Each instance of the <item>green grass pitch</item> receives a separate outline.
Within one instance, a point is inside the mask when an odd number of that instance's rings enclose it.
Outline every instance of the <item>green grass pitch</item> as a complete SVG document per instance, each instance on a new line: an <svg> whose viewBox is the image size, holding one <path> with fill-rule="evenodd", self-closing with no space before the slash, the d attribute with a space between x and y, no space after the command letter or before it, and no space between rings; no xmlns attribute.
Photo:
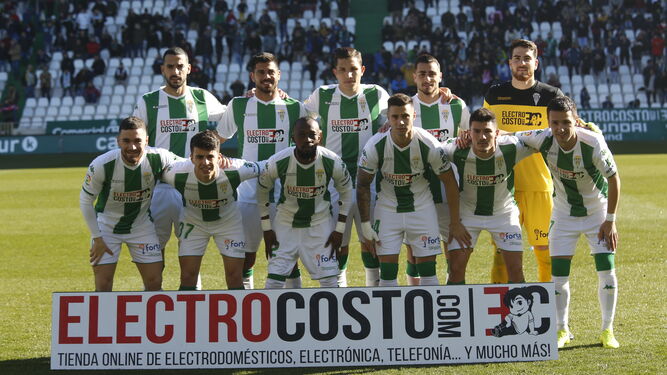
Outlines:
<svg viewBox="0 0 667 375"><path fill-rule="evenodd" d="M667 155L621 155L616 157L622 180L621 205L618 216L620 243L616 262L619 281L619 300L614 331L622 347L616 351L602 349L597 341L600 319L597 297L597 278L592 257L588 256L587 245L581 240L572 266L571 287L572 293L571 328L576 338L568 348L560 351L558 361L474 365L327 369L323 368L298 369L298 373L365 373L379 371L383 373L412 373L418 371L428 374L452 373L459 374L561 374L607 374L666 373L667 343L667 300L665 296L667 259L665 246L667 175ZM3 254L0 269L0 375L49 373L51 310L51 293L55 291L88 291L93 289L92 273L88 261L88 233L78 208L78 195L86 168L0 170L0 250ZM203 263L202 276L205 289L225 289L221 259L211 242ZM491 254L486 235L473 255L467 277L469 283L487 283ZM115 290L138 290L142 287L138 274L125 249L116 274ZM178 288L176 244L173 240L168 244L164 289L171 290ZM358 244L351 249L348 278L351 285L363 285L364 279ZM255 272L255 284L260 287L264 285L266 263L262 249ZM527 251L524 260L527 281L536 280L535 260ZM444 280L444 259L440 258L438 267L440 279ZM191 370L185 373L229 373L229 371ZM305 275L304 286L316 286ZM158 373L183 373L183 370L169 370ZM238 373L264 373L264 369ZM401 269L401 284L406 282Z"/></svg>

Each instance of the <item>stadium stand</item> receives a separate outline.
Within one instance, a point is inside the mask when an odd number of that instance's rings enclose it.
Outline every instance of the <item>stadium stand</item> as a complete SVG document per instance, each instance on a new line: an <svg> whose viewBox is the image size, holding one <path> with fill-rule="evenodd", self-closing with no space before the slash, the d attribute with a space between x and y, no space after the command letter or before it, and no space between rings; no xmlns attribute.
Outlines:
<svg viewBox="0 0 667 375"><path fill-rule="evenodd" d="M614 107L626 107L638 100L641 107L662 107L667 96L667 77L664 58L665 9L662 2L641 2L617 0L503 2L487 0L396 0L378 1L379 23L359 22L361 15L350 16L348 1L274 0L185 1L179 0L123 0L119 1L47 2L3 2L0 32L0 88L3 93L2 121L19 123L13 134L39 134L45 131L47 121L70 121L90 119L114 119L130 114L138 95L158 87L163 81L159 73L160 55L166 46L179 45L190 53L193 70L188 83L207 88L222 100L231 98L231 83L239 79L250 88L245 66L253 50L268 50L279 55L283 77L280 88L298 99L305 99L316 86L334 81L327 56L336 47L361 43L366 35L381 30L379 42L361 47L367 69L363 81L377 83L389 89L391 80L402 74L411 85L411 64L420 52L428 51L440 60L445 74L445 84L474 107L481 105L483 92L492 84L506 79L506 47L513 38L523 37L533 39L539 46L541 66L539 79L545 81L553 75L556 84L579 103L583 87L588 91L590 106L599 108L608 95ZM29 62L37 67L36 77L48 70L51 102L45 98L25 98L24 71ZM84 105L83 89L89 81L102 92L97 105ZM94 58L98 54L105 66L101 75L95 75ZM128 78L119 81L114 75L122 62ZM37 80L35 95L40 96L42 81Z"/></svg>

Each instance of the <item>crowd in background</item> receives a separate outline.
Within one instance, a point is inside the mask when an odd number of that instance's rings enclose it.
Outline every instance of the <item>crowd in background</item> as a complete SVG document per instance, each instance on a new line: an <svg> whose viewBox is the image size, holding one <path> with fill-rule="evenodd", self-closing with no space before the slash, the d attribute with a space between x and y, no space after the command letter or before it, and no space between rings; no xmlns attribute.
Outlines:
<svg viewBox="0 0 667 375"><path fill-rule="evenodd" d="M146 57L148 49L178 46L186 50L190 56L193 70L189 80L194 86L207 87L214 82L217 64L243 63L251 55L260 51L273 52L282 61L301 62L305 70L304 79L334 83L328 53L337 47L354 45L355 36L342 22L321 23L318 28L296 22L290 34L287 25L289 19L302 17L305 11L320 10L323 19L332 15L332 2L313 0L269 0L266 8L251 14L244 0L232 8L227 1L165 0L168 12L145 10L139 14L129 10L124 25L111 31L104 20L118 15L120 2L100 0L48 0L39 2L7 1L0 4L0 69L19 77L26 97L39 96L50 98L54 84L48 66L55 51L63 52L58 81L64 95L81 95L93 104L99 97L99 88L93 85L93 77L105 73L108 57ZM629 65L633 73L642 73L647 100L665 103L667 96L667 76L664 59L666 18L663 3L638 0L595 0L587 1L519 0L515 1L461 0L458 5L471 11L446 12L439 15L441 26L434 27L433 20L411 0L388 0L388 10L392 20L382 27L382 41L428 41L431 47L429 52L439 59L445 78L444 84L467 102L479 98L491 84L510 79L506 46L514 38L531 38L534 22L560 22L563 32L559 40L551 34L536 38L542 65L566 66L570 74L593 74L597 80L616 81L620 64ZM418 43L413 49L399 47L393 51L383 49L363 55L367 70L363 81L379 84L392 92L415 92L413 76L415 58L421 51ZM16 117L17 94L15 87L7 87L0 106L1 119ZM247 88L247 77L241 77L216 95L227 100ZM335 6L338 18L349 16L349 0L337 0ZM94 58L92 69L84 67L75 72L73 60ZM545 77L541 68L538 79L560 86L558 75ZM586 107L586 93L568 93L581 99L581 106ZM153 61L154 73L159 74L160 56ZM632 30L635 37L631 42L626 36L625 29ZM426 0L419 3L431 8L436 1ZM123 82L123 71L114 73L117 81ZM188 38L190 31L196 31L196 39ZM494 12L486 12L491 5Z"/></svg>

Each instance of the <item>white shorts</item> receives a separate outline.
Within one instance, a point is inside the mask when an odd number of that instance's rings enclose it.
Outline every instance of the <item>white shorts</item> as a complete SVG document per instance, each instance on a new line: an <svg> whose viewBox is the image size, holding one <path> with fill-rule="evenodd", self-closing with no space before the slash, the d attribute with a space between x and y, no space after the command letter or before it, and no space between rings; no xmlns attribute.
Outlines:
<svg viewBox="0 0 667 375"><path fill-rule="evenodd" d="M449 227L451 220L449 210L449 206L447 202L442 202L444 203L439 203L435 204L436 212L437 212L439 232L441 236L442 241L447 241L449 234Z"/></svg>
<svg viewBox="0 0 667 375"><path fill-rule="evenodd" d="M227 256L235 258L245 258L246 246L246 242L243 228L241 220L228 220L224 222L220 219L213 222L194 224L183 222L179 223L177 233L179 240L179 256L203 256L207 247L210 238L213 238L221 254Z"/></svg>
<svg viewBox="0 0 667 375"><path fill-rule="evenodd" d="M170 238L173 226L175 232L176 232L183 206L183 202L180 194L176 189L165 183L158 183L155 187L154 193L151 201L150 210L151 216L154 221L155 230L161 246L165 246Z"/></svg>
<svg viewBox="0 0 667 375"><path fill-rule="evenodd" d="M113 253L113 256L105 252L98 264L98 265L109 264L116 264L119 259L122 243L126 244L130 251L133 263L147 264L152 263L162 262L163 260L161 249L157 236L153 230L151 232L139 234L122 234L102 233L102 237L107 246Z"/></svg>
<svg viewBox="0 0 667 375"><path fill-rule="evenodd" d="M380 244L377 248L377 255L394 255L399 254L403 240L412 247L414 257L423 257L441 254L440 237L438 227L437 215L434 206L429 206L424 209L415 212L403 213L397 213L381 207L376 207L375 212L374 226L378 229L378 236L380 240Z"/></svg>
<svg viewBox="0 0 667 375"><path fill-rule="evenodd" d="M268 273L287 276L291 273L294 266L299 258L313 280L317 280L333 276L337 276L339 272L337 259L335 255L331 256L331 246L324 246L331 233L331 222L327 220L309 228L293 228L276 220L273 225L279 247L273 251L273 257L268 260Z"/></svg>
<svg viewBox="0 0 667 375"><path fill-rule="evenodd" d="M246 242L245 251L255 253L258 251L259 245L263 238L263 234L258 206L256 203L240 202L240 201L236 203L241 214L243 229L246 234ZM270 204L270 218L273 222L275 215L275 204Z"/></svg>
<svg viewBox="0 0 667 375"><path fill-rule="evenodd" d="M585 217L576 217L556 214L552 215L549 233L549 248L551 256L573 256L579 237L583 234L587 239L591 250L590 254L607 253L612 253L607 247L606 240L599 241L597 237L600 227L606 219L606 210L600 210L596 213Z"/></svg>
<svg viewBox="0 0 667 375"><path fill-rule="evenodd" d="M491 235L496 247L502 250L516 252L523 252L522 231L519 218L519 211L516 209L510 213L486 216L475 215L471 213L461 213L462 223L466 228L471 236L471 242L474 247L482 230L488 231ZM452 243L448 244L448 250L462 249L457 240L452 240Z"/></svg>

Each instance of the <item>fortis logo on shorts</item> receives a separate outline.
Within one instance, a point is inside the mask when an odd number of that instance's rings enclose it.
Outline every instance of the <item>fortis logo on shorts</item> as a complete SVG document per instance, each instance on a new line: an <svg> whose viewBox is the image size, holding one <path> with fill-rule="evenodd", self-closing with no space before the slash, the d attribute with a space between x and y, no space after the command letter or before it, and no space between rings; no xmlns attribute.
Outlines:
<svg viewBox="0 0 667 375"><path fill-rule="evenodd" d="M152 253L156 252L160 252L160 245L156 243L152 244L139 244L138 247L142 254Z"/></svg>
<svg viewBox="0 0 667 375"><path fill-rule="evenodd" d="M502 232L498 234L500 235L499 236L502 241L513 240L513 239L520 240L522 239L522 237L520 233L512 233Z"/></svg>
<svg viewBox="0 0 667 375"><path fill-rule="evenodd" d="M435 137L438 141L443 142L444 142L449 139L450 135L450 133L449 129L426 129L429 133Z"/></svg>
<svg viewBox="0 0 667 375"><path fill-rule="evenodd" d="M369 120L365 118L360 119L349 119L331 120L331 130L335 132L344 133L351 133L363 131L368 130L369 126Z"/></svg>
<svg viewBox="0 0 667 375"><path fill-rule="evenodd" d="M535 239L538 240L541 238L546 238L548 237L548 233L546 233L538 229L535 229L534 231Z"/></svg>
<svg viewBox="0 0 667 375"><path fill-rule="evenodd" d="M423 242L423 247L429 247L430 245L434 245L439 244L440 239L436 237L425 236L421 236L420 240Z"/></svg>
<svg viewBox="0 0 667 375"><path fill-rule="evenodd" d="M321 255L319 254L315 256L318 268L322 263L326 263L332 261L337 261L335 254L331 256Z"/></svg>
<svg viewBox="0 0 667 375"><path fill-rule="evenodd" d="M234 249L244 249L246 245L247 244L243 241L237 241L229 239L224 240L225 250Z"/></svg>
<svg viewBox="0 0 667 375"><path fill-rule="evenodd" d="M263 144L283 142L285 139L285 130L281 129L256 129L254 130L246 130L246 141L249 143Z"/></svg>

